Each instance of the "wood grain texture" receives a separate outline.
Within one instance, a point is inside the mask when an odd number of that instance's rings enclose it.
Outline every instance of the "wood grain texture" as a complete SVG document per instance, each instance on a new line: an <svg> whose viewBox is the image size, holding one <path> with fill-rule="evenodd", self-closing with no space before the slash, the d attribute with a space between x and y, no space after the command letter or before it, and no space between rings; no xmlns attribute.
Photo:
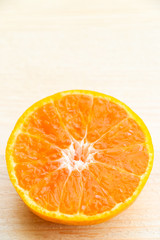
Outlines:
<svg viewBox="0 0 160 240"><path fill-rule="evenodd" d="M76 1L70 0L66 1L46 0L0 0L0 134L0 210L0 239L5 240L33 240L53 239L60 240L86 240L90 239L101 240L160 240L160 155L159 151L160 141L160 2L156 0L136 0L132 1L122 0L96 0L92 1L86 0ZM118 98L131 107L145 122L151 133L155 151L154 167L147 184L135 203L120 215L105 223L93 226L66 226L45 222L31 213L21 200L15 191L8 177L5 161L5 149L8 138L19 116L34 102L44 97L68 89L88 89L103 92Z"/></svg>

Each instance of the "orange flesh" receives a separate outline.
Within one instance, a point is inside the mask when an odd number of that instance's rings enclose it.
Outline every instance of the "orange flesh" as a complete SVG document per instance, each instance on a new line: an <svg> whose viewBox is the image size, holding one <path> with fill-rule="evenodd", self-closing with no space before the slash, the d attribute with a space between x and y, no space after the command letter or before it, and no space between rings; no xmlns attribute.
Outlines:
<svg viewBox="0 0 160 240"><path fill-rule="evenodd" d="M70 94L50 103L45 104L29 115L22 127L21 133L17 136L13 151L13 161L16 163L15 168L15 174L20 187L28 191L29 197L39 205L50 211L59 211L66 214L78 214L93 215L111 210L117 203L123 202L127 199L132 196L140 181L140 177L144 174L148 165L149 155L145 142L145 137L144 133L136 121L129 116L126 110L117 104L103 98L82 94Z"/></svg>

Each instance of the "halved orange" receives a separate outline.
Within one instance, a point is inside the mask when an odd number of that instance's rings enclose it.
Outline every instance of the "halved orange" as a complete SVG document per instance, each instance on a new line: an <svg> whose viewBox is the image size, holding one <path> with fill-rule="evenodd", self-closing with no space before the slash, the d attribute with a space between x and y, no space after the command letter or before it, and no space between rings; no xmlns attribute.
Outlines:
<svg viewBox="0 0 160 240"><path fill-rule="evenodd" d="M110 96L91 91L79 90L72 90L59 93L41 100L29 108L19 119L8 141L6 152L6 156L7 166L10 178L15 188L20 196L29 208L37 215L47 220L60 223L80 225L85 224L92 224L102 222L116 215L132 203L141 191L149 176L153 163L153 148L150 135L143 121L128 107L118 100Z"/></svg>

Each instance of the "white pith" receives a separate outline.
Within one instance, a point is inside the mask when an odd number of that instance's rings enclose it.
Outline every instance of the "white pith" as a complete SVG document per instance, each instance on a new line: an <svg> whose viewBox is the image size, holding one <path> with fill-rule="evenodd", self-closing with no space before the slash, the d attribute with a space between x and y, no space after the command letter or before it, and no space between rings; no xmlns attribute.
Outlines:
<svg viewBox="0 0 160 240"><path fill-rule="evenodd" d="M91 144L87 142L85 143L84 144L84 139L81 141L72 140L71 144L67 149L63 149L62 152L62 156L63 161L60 167L61 168L65 167L66 168L71 172L71 171L76 170L81 171L86 168L87 168L88 164L92 163L94 160L94 154L95 150ZM77 158L75 161L75 157L77 156Z"/></svg>

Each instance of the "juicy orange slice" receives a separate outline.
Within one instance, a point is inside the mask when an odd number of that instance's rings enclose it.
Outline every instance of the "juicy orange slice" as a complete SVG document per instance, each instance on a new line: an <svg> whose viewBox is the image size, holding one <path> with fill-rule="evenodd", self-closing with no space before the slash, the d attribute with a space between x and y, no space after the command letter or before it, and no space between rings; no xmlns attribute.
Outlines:
<svg viewBox="0 0 160 240"><path fill-rule="evenodd" d="M153 148L150 135L143 121L127 106L115 98L97 92L78 90L73 90L59 93L41 100L29 108L19 119L9 139L6 151L6 157L8 170L10 178L15 188L28 207L37 215L47 220L67 224L92 224L102 222L114 216L120 212L133 202L140 192L146 182L151 170L153 162Z"/></svg>

